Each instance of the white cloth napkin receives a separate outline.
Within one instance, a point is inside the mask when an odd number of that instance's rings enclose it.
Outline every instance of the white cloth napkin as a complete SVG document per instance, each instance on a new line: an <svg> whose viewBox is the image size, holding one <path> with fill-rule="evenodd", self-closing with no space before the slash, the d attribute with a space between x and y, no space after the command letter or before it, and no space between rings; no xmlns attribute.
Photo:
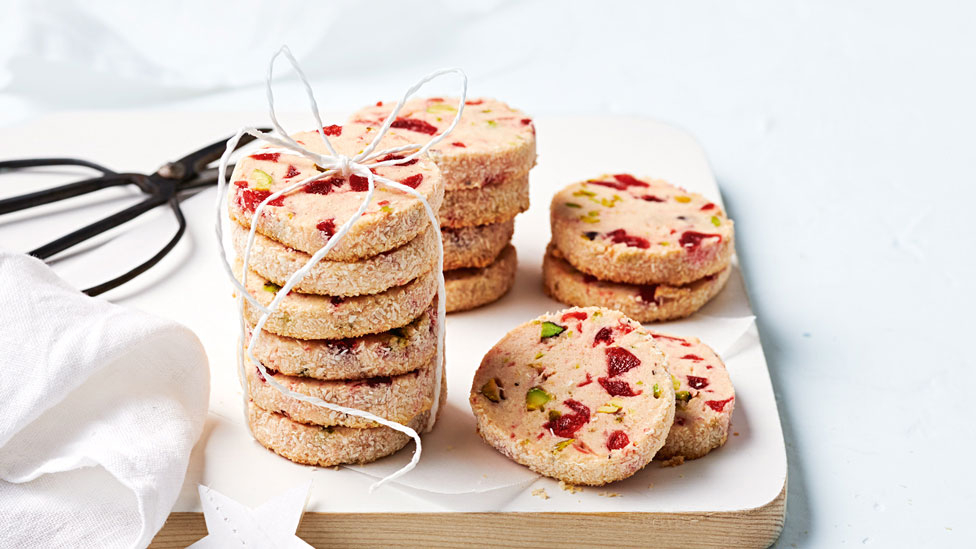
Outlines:
<svg viewBox="0 0 976 549"><path fill-rule="evenodd" d="M86 296L68 285L40 260L0 250L0 547L145 547L163 524L180 492L192 447L200 435L208 409L209 373L207 358L201 343L189 329L173 322Z"/></svg>

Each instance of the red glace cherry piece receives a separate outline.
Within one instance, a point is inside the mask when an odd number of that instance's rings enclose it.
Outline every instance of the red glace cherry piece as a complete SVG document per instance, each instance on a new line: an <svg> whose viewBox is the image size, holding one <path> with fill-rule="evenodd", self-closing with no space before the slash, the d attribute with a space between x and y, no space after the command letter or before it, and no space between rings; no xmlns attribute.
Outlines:
<svg viewBox="0 0 976 549"><path fill-rule="evenodd" d="M703 360L703 358L697 355L693 354L687 354L679 358L687 360L699 361Z"/></svg>
<svg viewBox="0 0 976 549"><path fill-rule="evenodd" d="M284 177L285 179L289 179L297 176L300 175L300 171L296 169L297 168L293 165L289 165L287 171L286 175Z"/></svg>
<svg viewBox="0 0 976 549"><path fill-rule="evenodd" d="M368 178L353 174L349 178L351 190L355 192L364 192L368 190Z"/></svg>
<svg viewBox="0 0 976 549"><path fill-rule="evenodd" d="M280 153L259 153L257 154L251 155L251 158L258 160L276 162L280 159Z"/></svg>
<svg viewBox="0 0 976 549"><path fill-rule="evenodd" d="M405 118L397 118L392 124L393 128L403 129L431 135L437 134L437 128L424 120Z"/></svg>
<svg viewBox="0 0 976 549"><path fill-rule="evenodd" d="M271 195L271 191L266 191L242 188L237 199L238 206L248 212L254 212L259 204ZM281 196L267 203L270 206L283 206L284 196Z"/></svg>
<svg viewBox="0 0 976 549"><path fill-rule="evenodd" d="M562 321L567 321L570 319L574 319L582 321L588 319L588 314L583 311L574 311L563 314L561 318Z"/></svg>
<svg viewBox="0 0 976 549"><path fill-rule="evenodd" d="M704 403L717 412L723 412L725 405L732 401L735 397L731 397L724 400L717 401L715 400L707 401Z"/></svg>
<svg viewBox="0 0 976 549"><path fill-rule="evenodd" d="M576 387L582 387L591 384L593 381L592 377L590 373L586 373L586 377L584 381L579 383Z"/></svg>
<svg viewBox="0 0 976 549"><path fill-rule="evenodd" d="M639 287L638 291L638 295L643 302L648 303L652 303L659 304L655 294L658 286L657 284L653 284L649 285L644 285Z"/></svg>
<svg viewBox="0 0 976 549"><path fill-rule="evenodd" d="M650 247L650 242L645 238L628 234L624 229L617 229L606 234L606 235L613 243L622 243L628 246L637 248L646 249Z"/></svg>
<svg viewBox="0 0 976 549"><path fill-rule="evenodd" d="M404 179L399 182L414 189L415 189L419 186L423 179L423 174L415 174Z"/></svg>
<svg viewBox="0 0 976 549"><path fill-rule="evenodd" d="M342 126L338 125L331 125L322 128L323 133L327 136L340 136L342 132Z"/></svg>
<svg viewBox="0 0 976 549"><path fill-rule="evenodd" d="M564 438L574 438L576 432L589 421L590 415L590 408L575 400L569 399L563 402L568 407L575 413L569 414L564 414L545 423L543 427L549 430L556 436Z"/></svg>
<svg viewBox="0 0 976 549"><path fill-rule="evenodd" d="M698 389L706 388L709 384L707 378L700 377L688 375L687 378L688 383L691 388Z"/></svg>
<svg viewBox="0 0 976 549"><path fill-rule="evenodd" d="M613 342L614 338L612 329L609 327L603 327L598 331L594 337L593 345L591 346L596 347L598 344L603 343L609 345Z"/></svg>
<svg viewBox="0 0 976 549"><path fill-rule="evenodd" d="M336 188L342 185L343 179L336 177L330 177L332 178L316 180L304 186L303 191L311 194L328 195Z"/></svg>
<svg viewBox="0 0 976 549"><path fill-rule="evenodd" d="M616 450L624 448L630 443L629 438L626 433L620 430L616 430L611 433L608 438L607 446L609 450Z"/></svg>
<svg viewBox="0 0 976 549"><path fill-rule="evenodd" d="M694 231L685 231L679 239L679 244L684 248L690 250L695 250L700 246L703 239L708 238L717 238L720 243L722 239L721 235L702 233Z"/></svg>
<svg viewBox="0 0 976 549"><path fill-rule="evenodd" d="M483 101L482 99L479 99L475 100L469 100L465 101L466 106L467 105L480 105L484 102Z"/></svg>
<svg viewBox="0 0 976 549"><path fill-rule="evenodd" d="M463 148L466 148L466 145L462 142L454 142L453 141L452 146Z"/></svg>
<svg viewBox="0 0 976 549"><path fill-rule="evenodd" d="M326 238L331 238L335 233L335 225L334 218L330 218L320 222L315 227L324 234Z"/></svg>
<svg viewBox="0 0 976 549"><path fill-rule="evenodd" d="M634 391L630 384L622 380L614 380L602 377L597 379L598 383L612 396L622 396L629 397L641 395L642 391L633 392Z"/></svg>
<svg viewBox="0 0 976 549"><path fill-rule="evenodd" d="M385 156L379 160L381 162L391 160L398 160L406 158L405 156L392 153ZM406 162L395 164L398 166L409 166L417 163L420 159L415 158Z"/></svg>
<svg viewBox="0 0 976 549"><path fill-rule="evenodd" d="M641 197L641 198L646 201L653 202L664 202L664 199L651 195L645 195Z"/></svg>
<svg viewBox="0 0 976 549"><path fill-rule="evenodd" d="M640 360L628 350L621 347L609 347L605 349L608 368L608 377L615 377L624 373L640 365Z"/></svg>
<svg viewBox="0 0 976 549"><path fill-rule="evenodd" d="M707 211L712 209L716 207L714 203L709 203L707 204L706 204L699 209L702 211Z"/></svg>

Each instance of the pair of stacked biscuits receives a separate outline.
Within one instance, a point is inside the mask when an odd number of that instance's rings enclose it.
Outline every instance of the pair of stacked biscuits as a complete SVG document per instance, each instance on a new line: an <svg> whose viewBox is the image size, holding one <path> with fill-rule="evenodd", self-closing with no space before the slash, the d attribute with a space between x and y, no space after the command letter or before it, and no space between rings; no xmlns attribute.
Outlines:
<svg viewBox="0 0 976 549"><path fill-rule="evenodd" d="M646 178L640 179L629 174L614 174L569 185L554 196L551 205L552 239L543 262L544 288L551 297L569 305L607 307L618 310L640 322L661 321L689 316L718 294L728 280L734 247L733 223L718 205L704 197L663 181Z"/></svg>
<svg viewBox="0 0 976 549"><path fill-rule="evenodd" d="M501 102L490 99L468 99L460 121L448 139L430 150L430 155L441 169L446 191L439 213L444 254L444 268L448 312L467 310L492 302L502 297L513 285L517 264L516 250L510 243L514 228L514 217L529 208L529 172L536 160L535 128L531 118ZM392 127L413 139L432 136L446 130L456 115L457 99L435 97L408 101L404 105ZM394 104L382 102L354 113L352 121L379 125L391 111Z"/></svg>
<svg viewBox="0 0 976 549"><path fill-rule="evenodd" d="M508 457L540 473L573 484L600 485L630 477L653 459L679 461L701 457L726 443L735 401L734 389L723 362L714 351L695 338L682 338L650 331L618 311L589 306L546 314L511 331L486 354L473 380L470 401L483 439Z"/></svg>
<svg viewBox="0 0 976 549"><path fill-rule="evenodd" d="M361 218L280 302L259 332L256 325L291 276L301 269L357 211L369 190L366 177L328 173L304 156L261 149L237 162L228 203L229 216L235 221L232 240L238 256L236 276L261 308L245 299L243 313L246 326L245 348L253 342L253 354L274 381L293 392L364 412L423 431L433 419L432 411L444 397L443 376L438 374L437 236L421 200L404 192L378 187ZM273 387L257 365L245 358L244 377L248 397L248 421L255 438L269 449L295 462L324 466L372 461L397 451L409 442L409 436L374 422L289 396ZM444 185L438 167L425 157L405 164L373 168L374 173L416 189L436 212L443 202ZM353 124L323 127L337 153L352 156L363 150L376 134L375 128ZM314 153L329 154L318 131L295 134L292 139ZM255 208L276 191L319 175L323 176L269 202L257 217ZM379 149L409 145L407 139L385 136ZM248 234L253 222L255 235L248 250Z"/></svg>

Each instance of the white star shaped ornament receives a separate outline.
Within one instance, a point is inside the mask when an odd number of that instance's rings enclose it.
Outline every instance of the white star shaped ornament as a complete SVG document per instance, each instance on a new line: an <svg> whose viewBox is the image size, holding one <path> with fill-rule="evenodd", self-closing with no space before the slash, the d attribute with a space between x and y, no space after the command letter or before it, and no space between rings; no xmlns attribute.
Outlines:
<svg viewBox="0 0 976 549"><path fill-rule="evenodd" d="M259 547L279 549L312 549L311 545L299 538L295 534L309 497L311 482L296 487L253 510L218 492L202 485L198 487L208 532L207 536L189 547L196 549L212 549L234 547Z"/></svg>

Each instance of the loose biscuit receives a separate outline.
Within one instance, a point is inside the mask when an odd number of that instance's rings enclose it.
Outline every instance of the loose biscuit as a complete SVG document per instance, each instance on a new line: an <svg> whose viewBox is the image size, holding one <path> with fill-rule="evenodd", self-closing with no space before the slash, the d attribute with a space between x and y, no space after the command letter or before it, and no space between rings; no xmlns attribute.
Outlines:
<svg viewBox="0 0 976 549"><path fill-rule="evenodd" d="M544 290L550 297L568 305L579 306L600 306L619 310L639 322L652 322L682 318L693 314L721 291L730 277L731 268L727 267L716 273L684 285L674 286L665 284L633 285L602 281L590 275L580 272L562 258L560 250L550 243L543 261L543 278Z"/></svg>
<svg viewBox="0 0 976 549"><path fill-rule="evenodd" d="M725 444L731 422L735 402L735 392L727 370L721 359L710 347L693 337L681 338L651 331L655 343L667 357L676 393L676 409L674 421L665 444L654 458L663 460L679 457L686 459L696 459Z"/></svg>
<svg viewBox="0 0 976 549"><path fill-rule="evenodd" d="M719 272L727 266L734 251L734 226L718 205L701 196L659 180L639 179L627 174L616 174L569 185L554 195L550 209L553 241L573 267L602 280L632 284L665 284L675 286L689 283Z"/></svg>
<svg viewBox="0 0 976 549"><path fill-rule="evenodd" d="M472 383L470 401L482 438L502 453L539 473L574 484L601 485L628 477L644 467L664 444L675 414L675 395L664 354L655 346L653 338L639 323L609 309L592 307L569 309L545 315L512 330L485 355Z"/></svg>

